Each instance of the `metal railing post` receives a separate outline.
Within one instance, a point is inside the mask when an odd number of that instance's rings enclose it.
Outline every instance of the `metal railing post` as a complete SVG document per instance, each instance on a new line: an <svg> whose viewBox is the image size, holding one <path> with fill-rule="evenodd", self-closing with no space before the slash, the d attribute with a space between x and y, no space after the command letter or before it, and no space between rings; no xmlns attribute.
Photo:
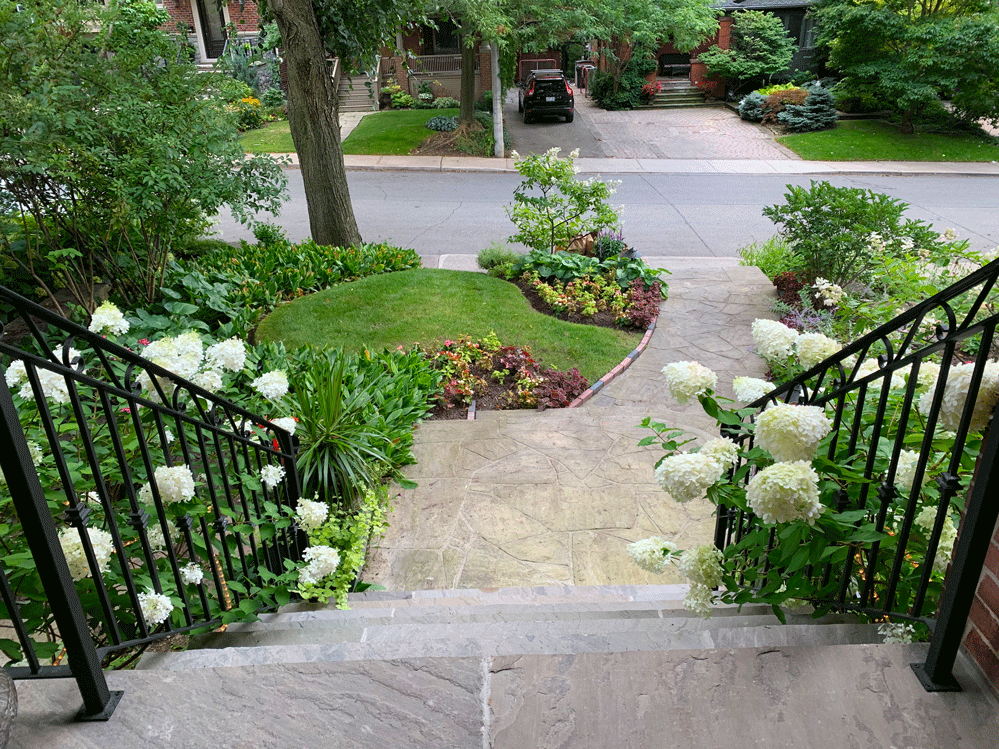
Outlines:
<svg viewBox="0 0 999 749"><path fill-rule="evenodd" d="M910 664L926 691L960 691L961 687L951 673L960 647L990 543L999 515L999 472L994 471L999 443L999 423L994 416L981 452L977 473L966 504L966 511L941 599L939 612L925 663Z"/></svg>
<svg viewBox="0 0 999 749"><path fill-rule="evenodd" d="M70 668L85 703L76 718L82 721L109 720L123 693L109 690L66 559L62 552L55 525L31 457L26 437L6 381L0 377L0 466L3 470L11 497L68 656Z"/></svg>

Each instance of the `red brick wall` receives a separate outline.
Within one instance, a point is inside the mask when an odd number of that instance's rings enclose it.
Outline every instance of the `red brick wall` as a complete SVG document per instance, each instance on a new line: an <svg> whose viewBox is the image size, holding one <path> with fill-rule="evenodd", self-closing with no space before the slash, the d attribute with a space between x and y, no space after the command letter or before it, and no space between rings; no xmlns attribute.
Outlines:
<svg viewBox="0 0 999 749"><path fill-rule="evenodd" d="M978 664L995 689L999 689L999 524L997 524L990 546L966 630L964 642L965 648Z"/></svg>

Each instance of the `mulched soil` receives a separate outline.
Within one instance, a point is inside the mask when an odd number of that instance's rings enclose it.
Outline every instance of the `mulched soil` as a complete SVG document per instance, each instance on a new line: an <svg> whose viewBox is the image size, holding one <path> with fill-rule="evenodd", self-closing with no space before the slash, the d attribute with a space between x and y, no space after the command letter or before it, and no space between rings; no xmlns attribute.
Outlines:
<svg viewBox="0 0 999 749"><path fill-rule="evenodd" d="M412 151L410 155L431 156L451 156L468 157L470 154L455 147L453 144L456 132L435 132L417 148Z"/></svg>

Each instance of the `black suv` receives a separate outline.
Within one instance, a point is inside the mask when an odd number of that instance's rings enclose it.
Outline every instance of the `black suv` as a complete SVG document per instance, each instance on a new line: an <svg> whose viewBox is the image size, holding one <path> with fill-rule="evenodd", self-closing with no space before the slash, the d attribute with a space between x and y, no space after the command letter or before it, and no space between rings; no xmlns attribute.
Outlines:
<svg viewBox="0 0 999 749"><path fill-rule="evenodd" d="M574 115L574 94L562 71L558 70L537 70L532 72L520 86L518 100L518 111L523 112L525 123L529 123L537 117L555 115L565 117L565 122L572 122Z"/></svg>

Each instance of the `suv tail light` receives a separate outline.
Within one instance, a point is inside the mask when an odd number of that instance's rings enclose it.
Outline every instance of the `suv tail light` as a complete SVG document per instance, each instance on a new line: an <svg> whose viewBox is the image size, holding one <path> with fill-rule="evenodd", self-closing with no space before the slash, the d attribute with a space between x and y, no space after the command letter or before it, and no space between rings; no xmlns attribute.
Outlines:
<svg viewBox="0 0 999 749"><path fill-rule="evenodd" d="M534 91L535 83L533 80L530 85L526 94L526 96L530 96L533 95Z"/></svg>
<svg viewBox="0 0 999 749"><path fill-rule="evenodd" d="M568 95L571 96L573 95L573 92L569 84L567 79L565 80L565 84L566 90Z"/></svg>

